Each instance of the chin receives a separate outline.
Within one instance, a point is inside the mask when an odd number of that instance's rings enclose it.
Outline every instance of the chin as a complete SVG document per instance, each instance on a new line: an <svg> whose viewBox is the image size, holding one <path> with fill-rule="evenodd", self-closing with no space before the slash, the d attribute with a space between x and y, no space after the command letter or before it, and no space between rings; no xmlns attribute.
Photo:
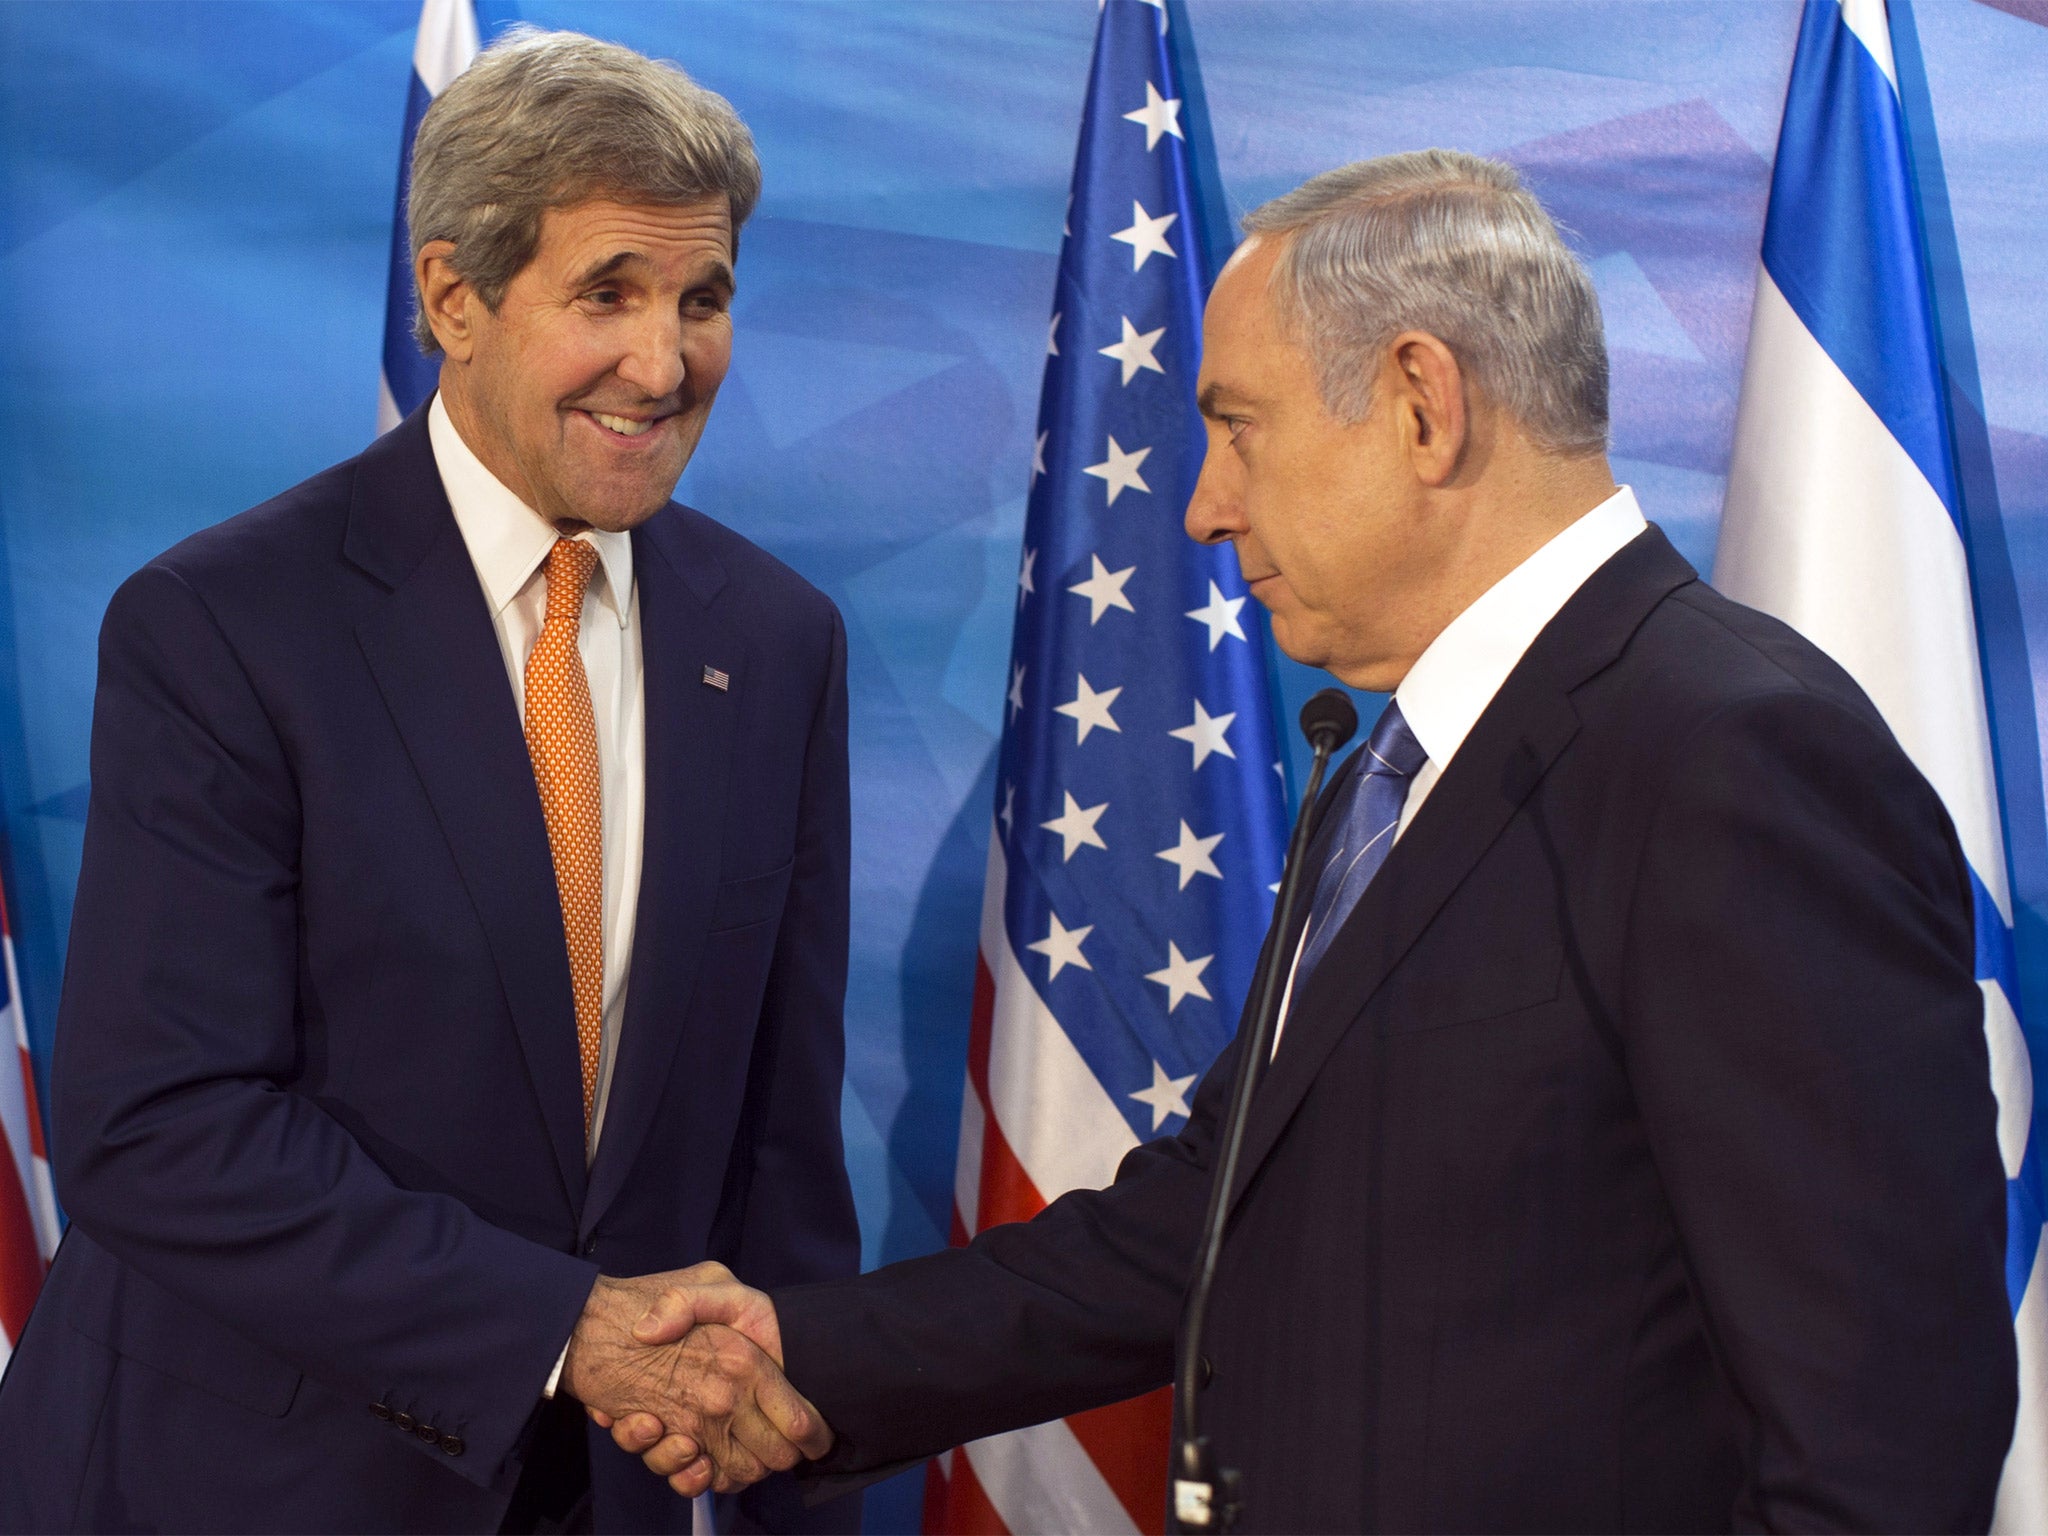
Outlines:
<svg viewBox="0 0 2048 1536"><path fill-rule="evenodd" d="M665 484L649 484L644 482L630 486L605 487L608 494L586 495L571 502L570 515L594 528L609 531L627 531L647 521L668 504L674 490L674 481L670 480Z"/></svg>
<svg viewBox="0 0 2048 1536"><path fill-rule="evenodd" d="M1275 643L1283 653L1296 662L1312 667L1327 668L1329 657L1328 647L1315 642L1315 638L1306 632L1308 628L1286 614L1269 609L1269 630Z"/></svg>

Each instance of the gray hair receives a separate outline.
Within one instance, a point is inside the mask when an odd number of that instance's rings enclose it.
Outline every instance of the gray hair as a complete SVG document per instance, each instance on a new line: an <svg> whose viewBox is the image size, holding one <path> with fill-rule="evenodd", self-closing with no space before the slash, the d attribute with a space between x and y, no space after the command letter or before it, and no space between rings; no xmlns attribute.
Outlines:
<svg viewBox="0 0 2048 1536"><path fill-rule="evenodd" d="M453 241L452 265L494 313L508 285L536 252L543 213L602 195L632 204L682 205L721 195L729 202L734 239L758 200L762 178L750 134L727 100L692 81L680 68L586 36L519 25L489 47L435 99L418 129L412 157L407 211L415 273L420 251L431 240ZM439 350L416 293L414 335L428 356Z"/></svg>
<svg viewBox="0 0 2048 1536"><path fill-rule="evenodd" d="M1356 163L1327 172L1252 211L1242 222L1247 233L1290 236L1273 273L1273 291L1283 315L1313 359L1324 404L1341 420L1355 422L1367 415L1383 351L1396 335L1412 328L1435 336L1449 348L1479 391L1511 413L1542 448L1565 455L1604 450L1608 423L1608 364L1599 305L1589 275L1511 166L1464 153L1435 149Z"/></svg>

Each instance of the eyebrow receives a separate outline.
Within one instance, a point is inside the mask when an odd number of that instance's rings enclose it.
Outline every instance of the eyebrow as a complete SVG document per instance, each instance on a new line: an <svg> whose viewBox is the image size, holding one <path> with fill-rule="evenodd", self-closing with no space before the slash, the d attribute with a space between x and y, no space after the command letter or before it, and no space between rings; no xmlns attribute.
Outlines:
<svg viewBox="0 0 2048 1536"><path fill-rule="evenodd" d="M618 252L591 265L575 277L574 286L580 288L618 274L623 268L636 263L644 263L645 259L639 252L628 250Z"/></svg>
<svg viewBox="0 0 2048 1536"><path fill-rule="evenodd" d="M1200 391L1197 402L1198 410L1205 416L1218 415L1222 405L1245 399L1226 384L1212 382Z"/></svg>

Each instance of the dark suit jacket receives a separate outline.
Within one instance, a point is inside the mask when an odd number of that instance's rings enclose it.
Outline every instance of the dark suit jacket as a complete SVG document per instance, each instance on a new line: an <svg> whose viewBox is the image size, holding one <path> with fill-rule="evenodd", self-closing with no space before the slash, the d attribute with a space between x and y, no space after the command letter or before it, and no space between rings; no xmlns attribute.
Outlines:
<svg viewBox="0 0 2048 1536"><path fill-rule="evenodd" d="M1296 1001L1253 1113L1204 1349L1214 1369L1202 1410L1222 1462L1243 1472L1246 1530L1636 1531L1753 1528L1983 1529L2016 1406L2014 1347L2003 1277L2004 1185L1974 969L1968 874L1943 808L1848 676L1785 627L1711 592L1653 529L1602 567L1546 628L1474 728ZM1111 1189L1059 1199L1036 1220L845 1285L777 1292L790 1376L840 1432L824 1473L856 1472L1166 1383L1236 1047L1207 1076L1185 1132L1132 1152Z"/></svg>
<svg viewBox="0 0 2048 1536"><path fill-rule="evenodd" d="M787 1282L851 1273L859 1250L839 1131L849 843L843 631L832 603L789 570L698 512L671 505L633 535L646 705L645 856L628 998L603 1138L586 1174L570 973L540 802L484 595L439 483L421 412L360 456L168 551L119 589L102 628L88 820L52 1074L56 1178L73 1223L0 1394L0 1527L19 1530L495 1530L518 1471L542 1385L597 1273L636 1274L713 1258ZM689 1505L593 1432L597 1528L689 1530Z"/></svg>

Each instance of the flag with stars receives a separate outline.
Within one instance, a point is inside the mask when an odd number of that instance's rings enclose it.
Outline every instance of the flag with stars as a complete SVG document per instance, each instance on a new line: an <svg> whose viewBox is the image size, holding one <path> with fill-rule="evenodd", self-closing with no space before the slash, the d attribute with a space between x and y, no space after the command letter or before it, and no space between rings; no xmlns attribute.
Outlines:
<svg viewBox="0 0 2048 1536"><path fill-rule="evenodd" d="M411 156L418 127L433 99L472 62L479 50L479 30L473 0L423 0L416 36L403 129L387 287L387 300L378 401L377 429L380 434L398 424L432 393L438 378L438 365L421 353L413 337L414 289L407 209Z"/></svg>
<svg viewBox="0 0 2048 1536"><path fill-rule="evenodd" d="M992 828L956 1189L954 1241L999 1222L1027 1219L1068 1189L1105 1186L1131 1147L1184 1126L1194 1083L1234 1031L1285 857L1285 804L1261 628L1230 550L1194 545L1181 529L1206 442L1194 398L1206 280L1189 164L1188 121L1160 3L1108 0L1101 11L1048 338ZM1170 1396L1164 1393L969 1445L932 1464L925 1528L945 1532L1160 1530L1164 1513Z"/></svg>

